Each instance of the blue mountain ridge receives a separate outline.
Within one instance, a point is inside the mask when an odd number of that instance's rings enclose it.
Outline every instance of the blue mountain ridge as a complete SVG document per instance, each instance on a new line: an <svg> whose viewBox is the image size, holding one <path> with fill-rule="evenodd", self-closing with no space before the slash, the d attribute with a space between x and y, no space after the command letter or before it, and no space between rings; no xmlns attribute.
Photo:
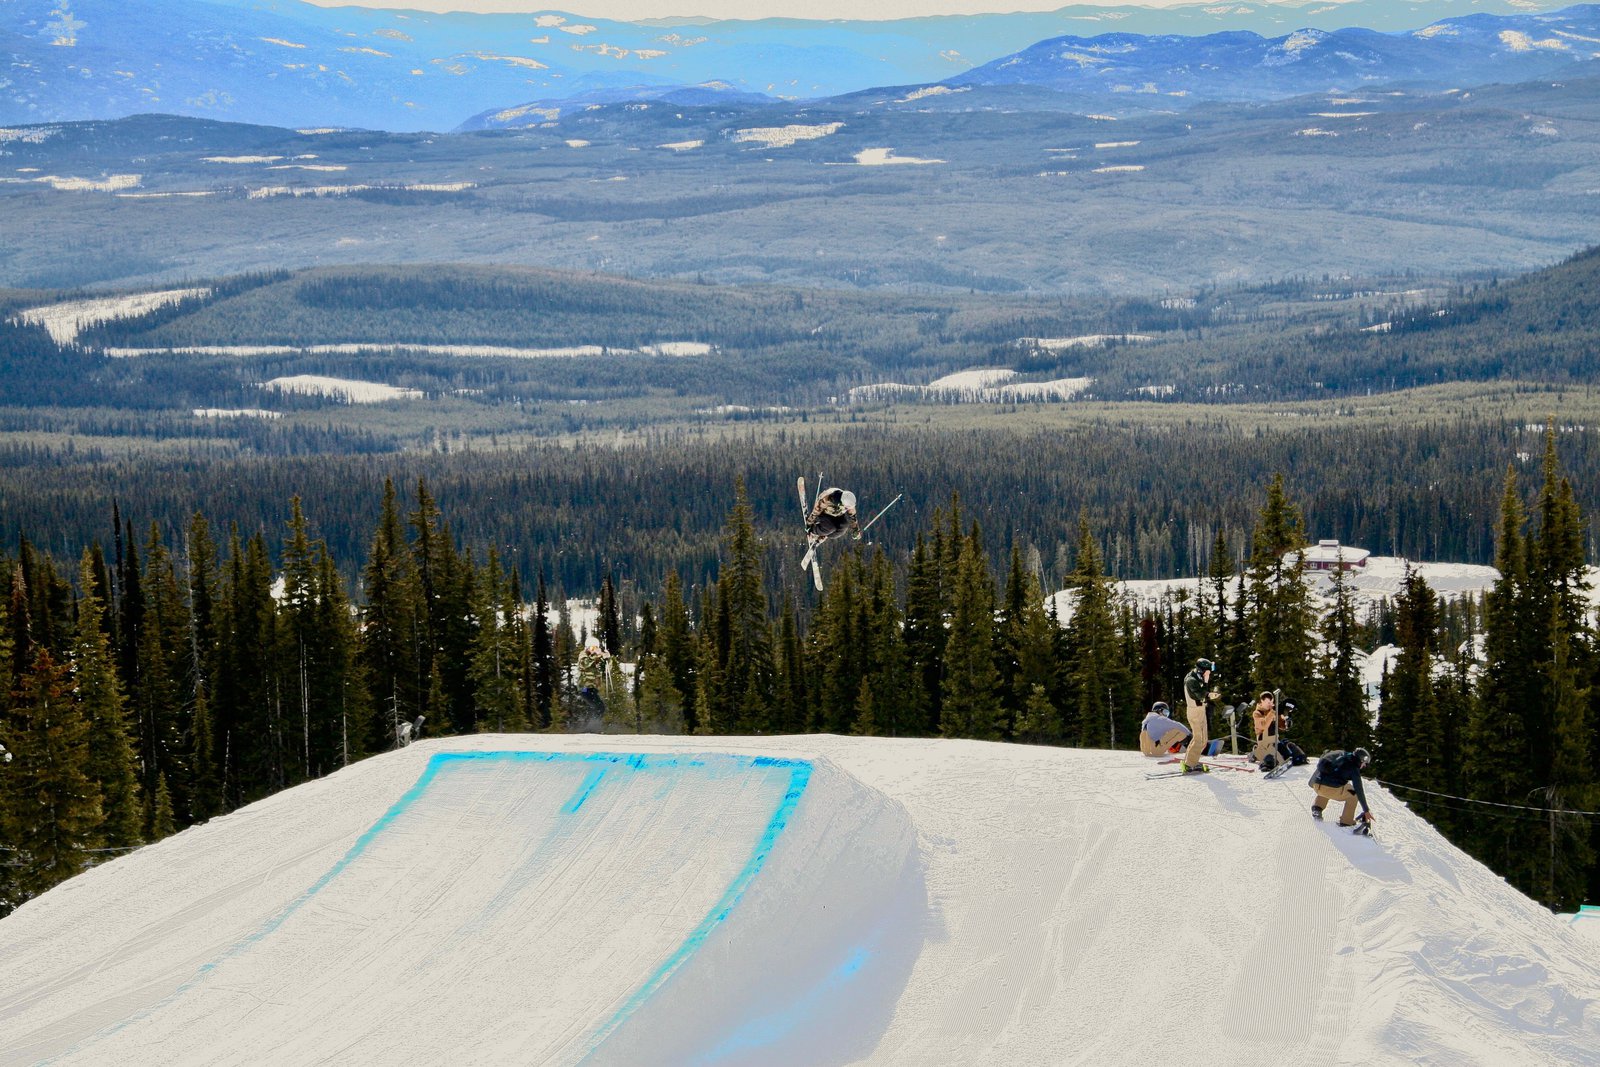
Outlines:
<svg viewBox="0 0 1600 1067"><path fill-rule="evenodd" d="M1499 82L1519 82L1571 73L1600 57L1600 5L1582 5L1550 13L1504 16L1479 14L1439 21L1415 30L1391 33L1356 27L1329 31L1309 29L1270 38L1245 30L1199 36L1108 34L1092 37L1065 36L1043 41L1021 52L946 80L947 87L1025 85L1075 93L1150 94L1208 100L1267 100L1331 89L1358 90L1365 85L1386 84L1463 87Z"/></svg>
<svg viewBox="0 0 1600 1067"><path fill-rule="evenodd" d="M559 12L499 15L320 7L297 0L12 0L0 5L0 44L11 60L0 72L0 123L16 124L111 118L155 112L284 126L352 126L398 130L454 129L467 116L503 111L531 101L602 100L681 93L678 101L822 98L885 85L920 85L994 76L999 84L1037 65L1039 77L1062 79L1033 41L1093 40L1061 36L1062 29L1107 27L1211 35L1217 30L1278 32L1295 26L1420 25L1441 15L1526 4L1528 0L1356 0L1347 3L1194 5L1168 9L1069 7L1052 12L933 17L890 21L712 20L688 19L625 23Z"/></svg>

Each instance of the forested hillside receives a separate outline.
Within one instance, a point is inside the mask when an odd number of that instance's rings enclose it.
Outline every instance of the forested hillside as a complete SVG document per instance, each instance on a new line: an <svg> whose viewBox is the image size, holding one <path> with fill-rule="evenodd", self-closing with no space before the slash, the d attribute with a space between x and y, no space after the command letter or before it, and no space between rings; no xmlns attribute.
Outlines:
<svg viewBox="0 0 1600 1067"><path fill-rule="evenodd" d="M758 536L745 484L701 486L723 499L714 574L621 586L606 572L593 625L575 632L543 569L528 583L493 541L461 537L455 516L422 481L408 501L385 482L361 552L343 560L316 533L297 496L287 502L288 522L222 531L199 511L174 535L113 508L108 537L49 551L25 535L2 563L10 585L0 618L0 740L15 758L0 768L0 817L10 852L0 871L0 911L14 907L104 856L133 848L394 745L406 726L428 733L588 730L754 734L823 731L1126 748L1153 700L1176 700L1182 675L1198 655L1216 659L1230 703L1257 689L1280 688L1296 702L1295 737L1307 750L1376 744L1376 774L1477 856L1549 906L1570 908L1600 890L1595 854L1600 661L1584 583L1586 522L1548 430L1540 473L1528 478L1482 476L1501 501L1473 524L1496 527L1499 581L1482 603L1442 604L1414 574L1386 620L1361 619L1343 582L1325 612L1314 609L1300 569L1308 530L1282 476L1257 483L1241 557L1221 530L1207 546L1200 594L1139 611L1114 597L1097 526L1086 518L1060 528L1072 547L1070 620L1049 613L1033 552L1018 538L995 568L990 538L957 498L909 527L910 549L861 548L829 556L829 588L813 602L769 581L774 548ZM1402 648L1385 685L1374 739L1357 661L1378 640L1380 624ZM359 585L340 575L359 559Z"/></svg>

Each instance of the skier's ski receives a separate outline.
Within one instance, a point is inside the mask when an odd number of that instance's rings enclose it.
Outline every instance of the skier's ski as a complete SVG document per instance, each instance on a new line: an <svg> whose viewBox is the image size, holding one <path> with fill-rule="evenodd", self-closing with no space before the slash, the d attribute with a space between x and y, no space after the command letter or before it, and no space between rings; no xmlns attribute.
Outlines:
<svg viewBox="0 0 1600 1067"><path fill-rule="evenodd" d="M1201 761L1203 765L1217 769L1241 772L1244 773L1255 773L1257 767L1223 762L1213 759L1205 759Z"/></svg>
<svg viewBox="0 0 1600 1067"><path fill-rule="evenodd" d="M810 504L808 503L808 499L805 480L804 476L799 476L797 482L798 492L802 515L803 524L809 517Z"/></svg>
<svg viewBox="0 0 1600 1067"><path fill-rule="evenodd" d="M823 591L823 582L820 570L820 561L815 558L815 549L813 548L811 554L811 569L813 577L814 588L819 592Z"/></svg>
<svg viewBox="0 0 1600 1067"><path fill-rule="evenodd" d="M813 571L813 582L819 592L822 588L822 583L819 566L816 561L817 542L813 542L808 545L808 550L803 557L800 565L803 572L809 569ZM808 502L806 487L804 476L799 476L797 480L797 488L802 514L802 520L803 524L809 519L811 506Z"/></svg>
<svg viewBox="0 0 1600 1067"><path fill-rule="evenodd" d="M902 499L903 493L899 494L863 525L859 528L862 535L892 507Z"/></svg>
<svg viewBox="0 0 1600 1067"><path fill-rule="evenodd" d="M1285 774L1289 768L1294 765L1289 761L1284 760L1263 775L1265 779L1274 780Z"/></svg>

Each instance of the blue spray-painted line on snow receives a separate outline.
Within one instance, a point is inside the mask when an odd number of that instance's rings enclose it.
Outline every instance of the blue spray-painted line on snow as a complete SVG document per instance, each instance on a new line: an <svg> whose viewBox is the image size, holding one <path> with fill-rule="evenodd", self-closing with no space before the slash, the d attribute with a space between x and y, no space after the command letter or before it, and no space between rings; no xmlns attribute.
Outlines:
<svg viewBox="0 0 1600 1067"><path fill-rule="evenodd" d="M839 995L845 986L856 979L874 955L874 948L864 943L852 949L841 962L831 969L818 984L781 1011L753 1019L743 1024L710 1050L690 1061L690 1067L708 1067L771 1045L789 1036L804 1022L815 1015L826 1000ZM875 936L872 940L873 945L879 939Z"/></svg>
<svg viewBox="0 0 1600 1067"><path fill-rule="evenodd" d="M156 1013L206 980L222 964L238 956L282 927L284 923L360 857L368 847L421 797L444 769L454 763L485 761L528 762L595 762L625 765L633 769L707 766L703 757L615 753L566 753L519 751L441 752L430 757L417 781L380 816L327 872L257 930L236 942L214 959L200 966L195 974L156 1004L107 1027L62 1054L67 1056ZM785 826L809 779L812 765L801 760L731 756L725 757L736 765L747 760L750 767L790 768L790 786L748 862L712 910L691 935L601 1029L591 1044L591 1052L656 991L694 952L719 922L724 920L762 865ZM607 770L602 766L588 773L561 811L574 814L601 785Z"/></svg>
<svg viewBox="0 0 1600 1067"><path fill-rule="evenodd" d="M812 765L805 761L767 757L752 757L751 767L769 767L790 770L790 784L746 864L713 907L691 934L629 998L610 1019L597 1030L581 1063L588 1062L610 1036L656 993L659 989L701 946L732 911L763 866L789 822L810 780Z"/></svg>

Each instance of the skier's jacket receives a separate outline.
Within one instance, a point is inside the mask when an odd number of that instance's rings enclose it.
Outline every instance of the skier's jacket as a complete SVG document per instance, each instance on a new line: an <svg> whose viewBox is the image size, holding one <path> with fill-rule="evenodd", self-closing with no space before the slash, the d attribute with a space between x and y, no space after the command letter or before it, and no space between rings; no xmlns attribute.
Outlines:
<svg viewBox="0 0 1600 1067"><path fill-rule="evenodd" d="M1364 812L1369 810L1365 796L1361 776L1361 761L1357 755L1340 750L1331 750L1323 754L1319 759L1316 770L1311 777L1310 784L1328 786L1336 789L1347 784L1351 786Z"/></svg>
<svg viewBox="0 0 1600 1067"><path fill-rule="evenodd" d="M1202 678L1200 669L1196 668L1191 670L1184 679L1184 689L1186 697L1190 702L1204 706L1207 702L1209 694L1209 683Z"/></svg>
<svg viewBox="0 0 1600 1067"><path fill-rule="evenodd" d="M1169 732L1175 729L1180 729L1189 734L1189 728L1171 718L1153 711L1146 714L1141 726L1142 730L1151 737L1152 741L1159 743Z"/></svg>

